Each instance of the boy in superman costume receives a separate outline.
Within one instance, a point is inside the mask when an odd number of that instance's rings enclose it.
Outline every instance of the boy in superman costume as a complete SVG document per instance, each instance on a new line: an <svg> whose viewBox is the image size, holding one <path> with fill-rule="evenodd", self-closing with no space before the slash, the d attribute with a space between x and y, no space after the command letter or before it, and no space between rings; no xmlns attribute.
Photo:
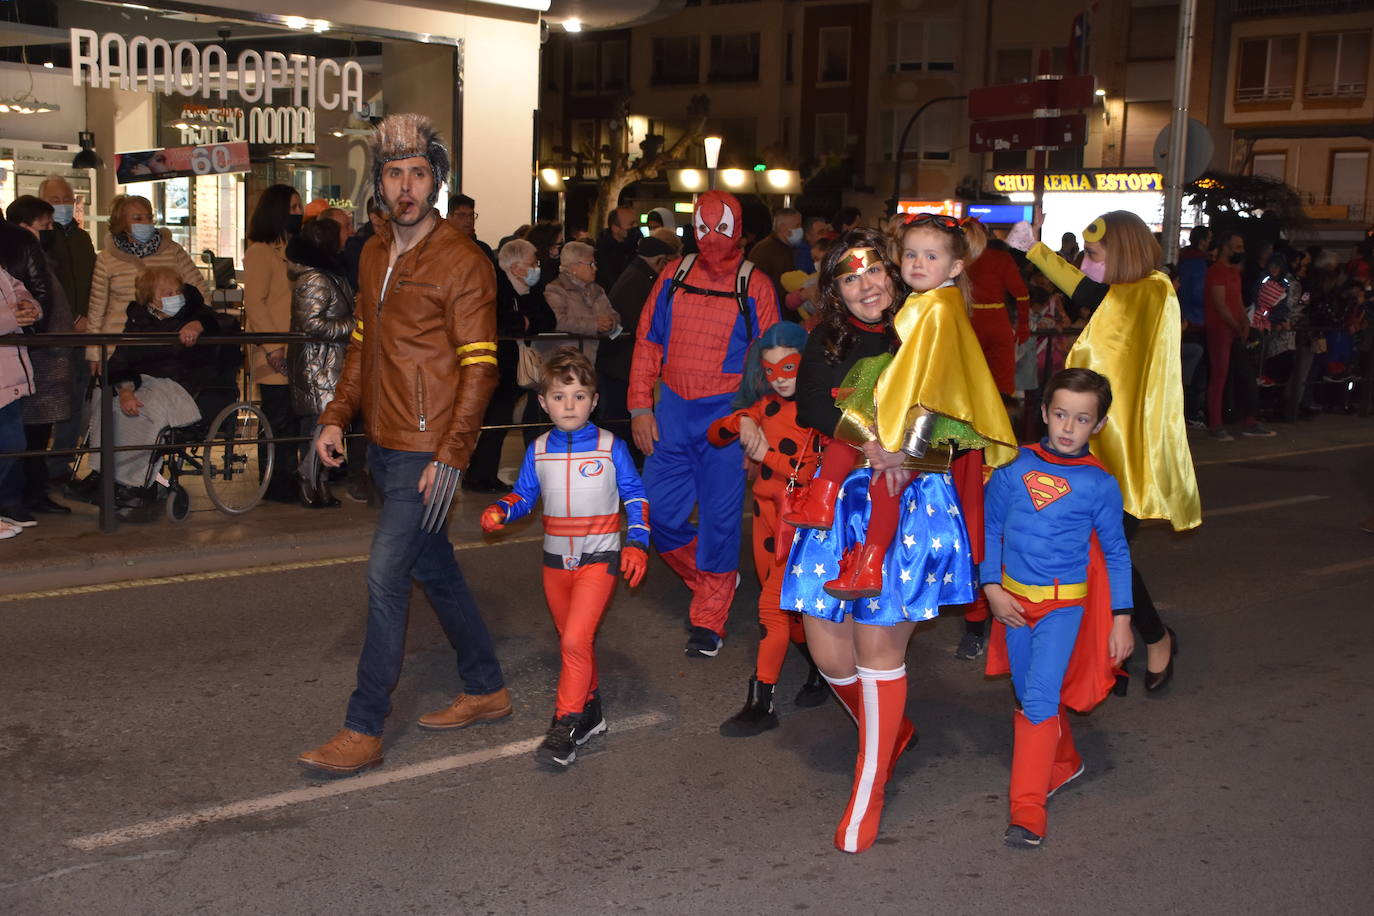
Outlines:
<svg viewBox="0 0 1374 916"><path fill-rule="evenodd" d="M742 207L732 195L714 190L701 196L692 217L698 252L666 265L641 312L632 364L628 397L634 443L646 456L642 480L655 512L652 539L654 547L691 590L689 639L685 651L689 657L715 657L724 641L725 625L737 582L745 476L743 453L738 443L714 448L708 441L709 424L730 412L732 399L739 388L749 345L779 319L772 281L742 257ZM689 520L695 506L698 523Z"/></svg>
<svg viewBox="0 0 1374 916"><path fill-rule="evenodd" d="M1074 744L1066 708L1085 714L1103 700L1114 684L1113 670L1134 650L1129 618L1132 602L1130 556L1122 521L1122 495L1117 481L1088 450L1089 438L1103 428L1112 396L1108 379L1088 369L1068 369L1056 374L1047 385L1042 411L1049 433L1039 444L1023 448L1016 460L994 472L985 493L985 556L978 570L994 621L986 668L989 676L1009 673L1021 708L1014 714L1014 739L1010 789L1010 823L1004 838L1008 847L1039 847L1047 828L1046 799L1084 771Z"/></svg>

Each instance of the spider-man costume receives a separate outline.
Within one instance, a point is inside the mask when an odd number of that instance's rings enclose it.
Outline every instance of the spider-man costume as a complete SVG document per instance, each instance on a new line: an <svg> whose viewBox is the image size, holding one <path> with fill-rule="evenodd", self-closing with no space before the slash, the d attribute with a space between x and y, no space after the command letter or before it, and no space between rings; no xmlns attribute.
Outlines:
<svg viewBox="0 0 1374 916"><path fill-rule="evenodd" d="M741 296L735 288L743 258L741 249L742 211L734 196L713 190L701 196L692 217L699 253L684 278L676 277L681 261L670 263L660 275L642 311L632 363L628 402L632 417L653 413L659 436L644 464L643 483L656 514L651 540L666 563L685 581L692 593L689 613L691 624L722 637L736 585L741 527L739 516L745 485L742 452L738 444L716 449L706 441L709 424L731 411L730 402L739 386L747 348L756 337L779 319L772 281L760 271L753 271ZM696 526L688 520L694 505L699 516ZM659 401L654 405L654 385L659 382Z"/></svg>

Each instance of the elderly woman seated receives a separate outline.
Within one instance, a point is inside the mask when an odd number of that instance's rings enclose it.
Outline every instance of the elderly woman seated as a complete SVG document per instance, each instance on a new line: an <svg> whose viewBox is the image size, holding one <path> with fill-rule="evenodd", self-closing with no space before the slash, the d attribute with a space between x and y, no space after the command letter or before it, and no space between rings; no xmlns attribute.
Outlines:
<svg viewBox="0 0 1374 916"><path fill-rule="evenodd" d="M109 360L109 381L117 396L113 435L116 446L155 444L162 429L189 425L202 418L194 399L202 360L194 348L202 332L216 326L215 317L196 287L184 284L178 272L164 266L142 270L135 280L135 301L128 303L125 333L165 333L169 340L166 344L118 347ZM124 521L150 520L144 501L155 504L155 493L144 489L148 482L150 454L144 451L116 452L114 472L117 515ZM77 495L93 501L98 488L101 461L98 452L90 454L92 473L75 485ZM91 447L98 447L102 433L99 423L100 411L93 405Z"/></svg>

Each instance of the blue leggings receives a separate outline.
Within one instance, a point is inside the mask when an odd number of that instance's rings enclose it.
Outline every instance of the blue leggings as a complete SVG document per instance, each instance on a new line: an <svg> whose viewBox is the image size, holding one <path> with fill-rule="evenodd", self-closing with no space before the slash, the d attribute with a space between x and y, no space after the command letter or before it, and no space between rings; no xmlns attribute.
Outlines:
<svg viewBox="0 0 1374 916"><path fill-rule="evenodd" d="M1013 686L1027 720L1035 724L1054 718L1059 714L1060 695L1070 658L1075 646L1084 611L1083 605L1055 608L1028 626L1006 629L1006 641Z"/></svg>

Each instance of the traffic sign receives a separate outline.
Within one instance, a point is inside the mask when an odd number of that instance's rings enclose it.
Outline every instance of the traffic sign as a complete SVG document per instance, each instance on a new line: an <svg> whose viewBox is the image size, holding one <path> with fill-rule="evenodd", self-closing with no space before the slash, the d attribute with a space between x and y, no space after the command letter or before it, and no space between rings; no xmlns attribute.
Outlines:
<svg viewBox="0 0 1374 916"><path fill-rule="evenodd" d="M1185 182L1194 180L1204 172L1210 163L1214 150L1214 145L1211 134L1205 125L1190 117L1187 121L1185 160L1182 177ZM1154 161L1161 172L1167 172L1168 166L1167 161L1172 125L1168 124L1159 132L1154 147Z"/></svg>
<svg viewBox="0 0 1374 916"><path fill-rule="evenodd" d="M1024 118L994 121L975 121L970 125L969 148L971 152L988 152L1005 150L1052 149L1061 147L1082 145L1086 136L1087 119L1084 113L1064 116L1044 118Z"/></svg>
<svg viewBox="0 0 1374 916"><path fill-rule="evenodd" d="M1093 103L1096 78L1090 74L1050 80L1037 80L1032 82L975 88L969 92L968 112L971 120L1020 117L1028 116L1038 110L1070 110L1090 107Z"/></svg>

